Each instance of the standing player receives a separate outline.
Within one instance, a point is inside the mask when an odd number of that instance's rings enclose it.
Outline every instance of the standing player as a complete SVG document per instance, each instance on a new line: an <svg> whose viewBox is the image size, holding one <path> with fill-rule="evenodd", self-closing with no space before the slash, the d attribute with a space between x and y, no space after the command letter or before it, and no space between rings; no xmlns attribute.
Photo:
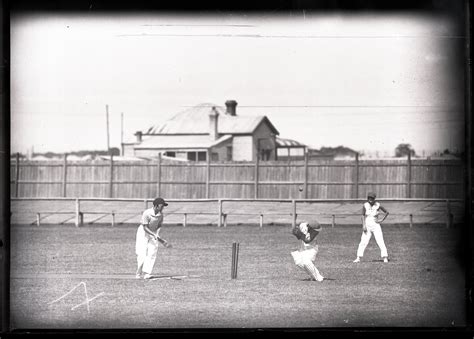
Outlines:
<svg viewBox="0 0 474 339"><path fill-rule="evenodd" d="M375 202L376 194L370 191L367 196L368 202L365 202L362 209L362 220L363 230L357 253L357 258L352 262L358 263L361 259L373 233L377 244L379 247L381 252L381 256L384 262L388 262L388 253L384 242L382 230L380 224L385 220L389 213L386 209L377 202ZM383 219L379 220L380 210L384 213Z"/></svg>
<svg viewBox="0 0 474 339"><path fill-rule="evenodd" d="M316 237L322 229L317 221L310 222L312 223L303 222L296 226L292 230L292 234L295 235L298 240L301 240L301 246L299 250L291 252L293 258L296 265L307 272L310 276L312 280L323 282L324 278L317 269L314 264L318 250L318 246L316 242Z"/></svg>
<svg viewBox="0 0 474 339"><path fill-rule="evenodd" d="M141 219L141 223L136 232L136 244L137 266L136 278L150 279L156 258L158 246L158 242L162 243L162 245L168 248L172 246L166 240L162 239L159 235L163 220L163 215L162 211L164 207L169 205L161 198L156 198L153 202L153 207L144 211Z"/></svg>

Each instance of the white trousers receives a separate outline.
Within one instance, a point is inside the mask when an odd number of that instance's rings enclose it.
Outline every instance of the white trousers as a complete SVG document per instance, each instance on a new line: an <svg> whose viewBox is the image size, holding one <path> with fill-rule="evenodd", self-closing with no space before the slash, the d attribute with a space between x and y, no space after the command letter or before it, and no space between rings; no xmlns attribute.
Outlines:
<svg viewBox="0 0 474 339"><path fill-rule="evenodd" d="M137 274L141 274L143 273L148 274L152 273L156 258L157 254L158 246L158 241L151 236L147 233L145 231L142 225L140 225L137 230L136 237L136 244L137 266Z"/></svg>
<svg viewBox="0 0 474 339"><path fill-rule="evenodd" d="M317 250L318 249L313 248L301 251L296 251L290 252L293 258L295 263L298 267L302 269L310 275L310 277L318 281L323 281L324 277L320 274L319 270L315 267L314 262L316 258Z"/></svg>
<svg viewBox="0 0 474 339"><path fill-rule="evenodd" d="M384 242L382 230L380 224L375 223L371 225L367 225L367 232L362 232L361 239L358 247L357 254L358 257L363 257L364 252L373 234L375 238L377 244L380 249L381 253L381 257L388 257L387 249Z"/></svg>

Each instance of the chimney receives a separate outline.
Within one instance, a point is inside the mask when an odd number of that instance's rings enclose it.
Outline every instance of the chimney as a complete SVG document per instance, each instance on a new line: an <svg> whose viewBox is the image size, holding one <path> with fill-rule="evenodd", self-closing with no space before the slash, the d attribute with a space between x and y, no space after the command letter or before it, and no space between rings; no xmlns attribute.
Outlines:
<svg viewBox="0 0 474 339"><path fill-rule="evenodd" d="M210 113L209 114L209 121L210 125L209 126L210 128L209 133L211 140L217 140L218 138L218 116L219 114L214 106L212 109Z"/></svg>
<svg viewBox="0 0 474 339"><path fill-rule="evenodd" d="M226 114L228 114L232 116L236 116L236 110L237 102L234 100L228 100L225 102L226 108Z"/></svg>
<svg viewBox="0 0 474 339"><path fill-rule="evenodd" d="M142 141L142 133L141 131L137 131L135 134L136 138L136 142L139 143L143 142Z"/></svg>

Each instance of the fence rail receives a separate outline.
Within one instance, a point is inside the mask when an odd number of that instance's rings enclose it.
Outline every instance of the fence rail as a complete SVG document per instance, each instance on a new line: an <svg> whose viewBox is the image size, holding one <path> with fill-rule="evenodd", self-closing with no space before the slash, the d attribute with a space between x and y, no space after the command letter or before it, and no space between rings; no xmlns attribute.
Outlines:
<svg viewBox="0 0 474 339"><path fill-rule="evenodd" d="M315 218L333 226L337 223L359 224L361 219L361 205L366 200L358 199L203 199L183 199L177 200L171 199L165 211L166 217L165 221L171 223L180 223L186 228L191 216L200 217L200 222L192 222L198 224L215 224L219 227L225 227L234 219L234 223L250 223L257 219L261 228L265 219L267 224L283 223L294 226L298 220ZM86 224L93 224L108 217L111 218L110 224L138 223L143 211L151 206L152 199L98 198L11 198L11 217L14 224L35 224L39 226L49 217L49 223L64 224L72 221L78 227ZM391 223L405 223L411 226L416 223L432 223L445 224L448 229L455 223L463 222L465 206L462 199L378 199L390 212ZM52 221L51 217L57 218ZM89 220L85 221L87 215Z"/></svg>
<svg viewBox="0 0 474 339"><path fill-rule="evenodd" d="M130 198L145 196L164 196L177 199L194 198L240 198L317 199L334 198L339 199L364 198L368 190L376 190L382 197L459 199L464 197L465 167L461 161L412 160L409 156L406 161L378 160L360 160L357 155L353 161L309 161L307 155L304 161L290 162L266 162L260 161L244 163L168 163L159 158L157 162L136 163L126 163L112 160L100 163L94 162L81 163L68 161L66 156L59 163L20 161L19 154L10 166L10 179L12 197L68 197L81 196L85 197Z"/></svg>

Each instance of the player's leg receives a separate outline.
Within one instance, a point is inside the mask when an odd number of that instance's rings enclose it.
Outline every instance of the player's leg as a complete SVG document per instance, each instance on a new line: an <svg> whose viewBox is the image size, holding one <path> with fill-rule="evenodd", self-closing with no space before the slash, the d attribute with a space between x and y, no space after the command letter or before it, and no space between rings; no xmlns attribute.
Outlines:
<svg viewBox="0 0 474 339"><path fill-rule="evenodd" d="M315 267L314 262L316 258L317 250L317 248L312 248L299 252L299 258L297 266L298 266L303 269L309 274L312 279L319 281L323 281L324 277L320 274L319 270Z"/></svg>
<svg viewBox="0 0 474 339"><path fill-rule="evenodd" d="M319 271L316 267L312 261L306 260L303 265L305 269L311 277L315 280L319 281L319 282L323 281L324 277L321 275Z"/></svg>
<svg viewBox="0 0 474 339"><path fill-rule="evenodd" d="M147 246L147 239L145 235L145 231L144 231L142 226L140 226L137 231L136 234L136 241L135 250L137 258L137 266L136 277L140 279L143 273L142 270L144 262L145 262Z"/></svg>
<svg viewBox="0 0 474 339"><path fill-rule="evenodd" d="M374 230L374 237L378 246L379 246L381 252L381 256L384 260L384 262L388 262L388 254L386 246L384 242L382 230L380 225L377 225Z"/></svg>
<svg viewBox="0 0 474 339"><path fill-rule="evenodd" d="M371 238L372 234L373 233L369 230L365 231L367 232L362 232L360 243L359 243L357 251L357 256L356 260L353 261L355 262L359 262L360 260L360 258L362 258L364 254L364 252Z"/></svg>
<svg viewBox="0 0 474 339"><path fill-rule="evenodd" d="M309 267L309 266L306 265L305 262L307 259L303 256L304 251L292 251L291 254L294 260L296 266L303 270L304 271L313 279L313 273Z"/></svg>
<svg viewBox="0 0 474 339"><path fill-rule="evenodd" d="M150 238L147 243L146 252L146 256L143 265L143 269L144 277L145 279L150 277L154 266L157 254L158 246L158 242L155 240Z"/></svg>

